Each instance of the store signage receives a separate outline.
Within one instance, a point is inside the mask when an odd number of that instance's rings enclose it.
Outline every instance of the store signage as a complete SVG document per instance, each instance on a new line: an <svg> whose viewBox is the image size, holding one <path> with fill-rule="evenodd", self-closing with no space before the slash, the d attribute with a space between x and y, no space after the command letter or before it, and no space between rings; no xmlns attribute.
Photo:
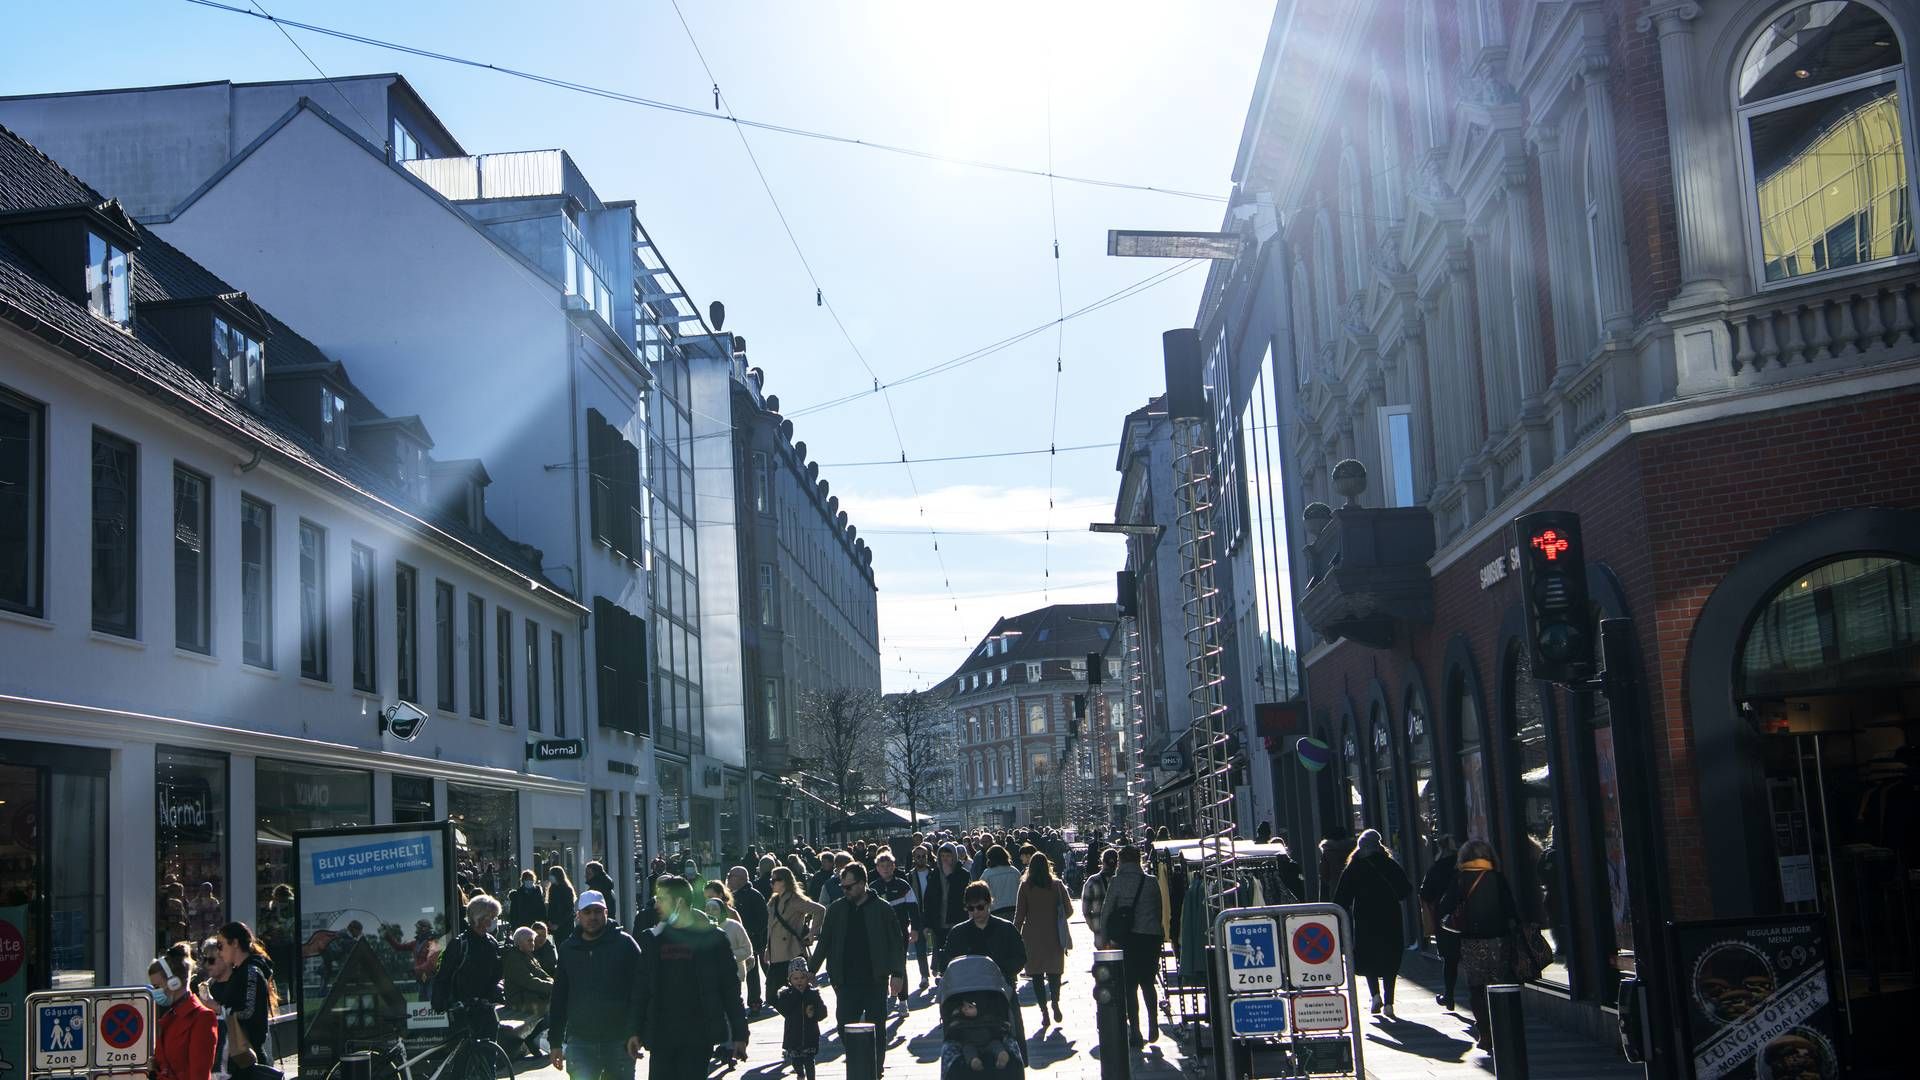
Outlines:
<svg viewBox="0 0 1920 1080"><path fill-rule="evenodd" d="M1174 748L1170 748L1162 752L1159 762L1159 767L1162 771L1171 772L1177 772L1182 768L1183 758L1179 750Z"/></svg>
<svg viewBox="0 0 1920 1080"><path fill-rule="evenodd" d="M1505 580L1511 572L1519 569L1519 547L1511 547L1509 551L1493 560L1481 568L1479 572L1480 589L1485 590Z"/></svg>
<svg viewBox="0 0 1920 1080"><path fill-rule="evenodd" d="M717 798L724 796L724 770L721 762L711 757L697 755L692 758L690 769L691 775L692 794L699 797Z"/></svg>
<svg viewBox="0 0 1920 1080"><path fill-rule="evenodd" d="M419 733L427 717L426 711L409 702L400 701L382 711L380 715L381 731L402 741L412 741Z"/></svg>
<svg viewBox="0 0 1920 1080"><path fill-rule="evenodd" d="M579 760L585 756L585 745L583 739L543 739L529 742L527 746L527 758L536 761Z"/></svg>
<svg viewBox="0 0 1920 1080"><path fill-rule="evenodd" d="M1277 989L1281 984L1281 962L1279 956L1279 928L1277 920L1270 917L1228 921L1226 930L1229 971L1229 990L1238 991Z"/></svg>
<svg viewBox="0 0 1920 1080"><path fill-rule="evenodd" d="M1670 924L1677 971L1682 974L1683 1054L1696 1080L1762 1076L1838 1076L1842 1068L1836 1050L1836 1010L1831 997L1825 925L1817 919L1773 916Z"/></svg>
<svg viewBox="0 0 1920 1080"><path fill-rule="evenodd" d="M198 837L210 837L213 814L211 786L203 779L190 777L181 779L163 781L157 785L157 812L159 825L177 838Z"/></svg>

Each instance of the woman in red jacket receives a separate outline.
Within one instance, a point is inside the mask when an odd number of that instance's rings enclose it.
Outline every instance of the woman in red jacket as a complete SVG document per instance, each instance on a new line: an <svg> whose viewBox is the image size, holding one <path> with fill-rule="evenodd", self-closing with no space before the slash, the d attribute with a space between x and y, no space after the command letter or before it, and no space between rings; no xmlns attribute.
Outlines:
<svg viewBox="0 0 1920 1080"><path fill-rule="evenodd" d="M155 1037L149 1075L155 1080L210 1080L215 1061L218 1026L217 1015L188 989L192 976L192 964L184 943L170 949L149 966L149 980L156 1004Z"/></svg>

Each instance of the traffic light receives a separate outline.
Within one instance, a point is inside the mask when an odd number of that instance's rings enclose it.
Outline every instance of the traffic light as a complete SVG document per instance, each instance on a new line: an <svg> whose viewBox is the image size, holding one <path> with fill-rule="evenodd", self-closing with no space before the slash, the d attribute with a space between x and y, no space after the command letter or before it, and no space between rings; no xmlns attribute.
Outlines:
<svg viewBox="0 0 1920 1080"><path fill-rule="evenodd" d="M1087 679L1089 686L1096 686L1101 685L1103 678L1104 660L1101 653L1089 653L1086 658L1087 672Z"/></svg>
<svg viewBox="0 0 1920 1080"><path fill-rule="evenodd" d="M1513 543L1518 552L1528 646L1534 678L1565 684L1582 681L1592 675L1595 646L1591 629L1592 619L1586 583L1584 550L1578 514L1561 511L1542 511L1518 516L1513 523Z"/></svg>
<svg viewBox="0 0 1920 1080"><path fill-rule="evenodd" d="M1137 577L1135 571L1122 570L1117 572L1117 612L1120 617L1137 617Z"/></svg>

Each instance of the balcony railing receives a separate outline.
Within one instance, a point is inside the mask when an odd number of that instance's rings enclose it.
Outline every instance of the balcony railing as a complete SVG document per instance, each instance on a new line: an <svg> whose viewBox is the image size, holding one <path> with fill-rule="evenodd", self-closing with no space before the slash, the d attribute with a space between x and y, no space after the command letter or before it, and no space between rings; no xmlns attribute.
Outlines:
<svg viewBox="0 0 1920 1080"><path fill-rule="evenodd" d="M1731 344L1731 376L1734 382L1769 382L1811 373L1808 368L1872 362L1884 351L1915 342L1915 306L1920 297L1920 276L1910 264L1874 274L1847 276L1793 290L1770 291L1733 303L1726 318Z"/></svg>

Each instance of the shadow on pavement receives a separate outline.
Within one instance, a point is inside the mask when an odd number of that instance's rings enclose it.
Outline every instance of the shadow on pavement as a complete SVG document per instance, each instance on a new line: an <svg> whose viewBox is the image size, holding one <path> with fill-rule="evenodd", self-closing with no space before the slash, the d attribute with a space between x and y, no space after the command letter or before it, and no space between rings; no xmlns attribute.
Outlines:
<svg viewBox="0 0 1920 1080"><path fill-rule="evenodd" d="M1367 1032L1366 1037L1369 1044L1377 1043L1387 1047L1434 1060L1453 1062L1463 1061L1474 1044L1469 1040L1448 1035L1429 1025L1406 1020L1397 1020L1378 1025Z"/></svg>
<svg viewBox="0 0 1920 1080"><path fill-rule="evenodd" d="M1037 1034L1028 1041L1029 1068L1043 1070L1054 1064L1077 1056L1076 1042L1058 1028L1053 1028L1042 1034Z"/></svg>

